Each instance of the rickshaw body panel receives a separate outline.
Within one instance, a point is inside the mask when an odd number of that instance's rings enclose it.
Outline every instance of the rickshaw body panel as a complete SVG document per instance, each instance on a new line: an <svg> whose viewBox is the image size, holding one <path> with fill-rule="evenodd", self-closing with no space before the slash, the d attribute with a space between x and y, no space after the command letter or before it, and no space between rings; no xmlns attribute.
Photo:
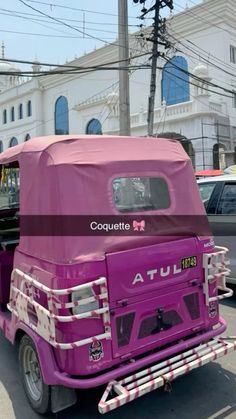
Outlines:
<svg viewBox="0 0 236 419"><path fill-rule="evenodd" d="M209 309L204 304L204 297L199 288L200 282L194 282L196 278L200 278L202 267L202 253L200 249L205 245L197 239L182 238L178 237L178 248L173 258L173 252L176 247L176 239L165 244L152 245L137 249L108 254L106 260L89 263L62 265L48 263L39 259L34 259L16 250L15 259L16 265L25 272L29 272L43 283L58 288L72 287L78 284L78 277L83 278L80 282L81 284L100 276L107 276L111 316L112 340L102 341L103 357L95 363L89 359L90 345L68 350L57 349L53 348L52 352L59 370L73 376L88 376L115 367L133 357L155 350L157 345L160 349L187 336L192 336L202 331L206 332L219 322L218 306L215 311L214 317L209 317ZM81 320L68 324L58 324L57 331L57 337L59 342L71 342L79 338L82 339L88 336L102 333L102 325L99 318ZM153 321L153 315L158 307L171 311L176 311L176 317L181 316L181 323L177 317L177 326L168 330L154 335L148 335L140 340L141 344L137 338L142 320L151 317L151 328ZM196 255L198 259L198 266L190 270L179 272L173 276L173 271L169 278L163 277L152 280L145 274L149 268L157 269L164 265L179 268L178 263L182 256L190 253ZM117 332L117 326L120 316L125 316L130 313L135 313L135 321L130 332L132 336L128 345L119 347ZM191 311L183 300L190 296L197 297L197 303L195 317L191 320ZM135 287L132 283L139 270L142 274L145 283L137 283ZM118 279L121 274L117 266L124 266L129 267L118 283ZM213 285L211 296L216 295L216 289ZM123 305L125 292L128 300L127 304ZM123 257L122 264L118 259ZM147 254L149 254L148 260L145 260ZM42 301L43 306L46 301Z"/></svg>
<svg viewBox="0 0 236 419"><path fill-rule="evenodd" d="M17 299L19 307L25 289L24 280L12 278L11 287L18 287L9 306L12 310L12 317L5 327L7 337L13 342L18 330L23 330L32 336L37 348L46 384L57 384L80 388L93 387L143 366L157 359L161 359L198 343L205 342L225 330L225 324L219 317L217 294L217 280L208 281L204 273L203 255L214 251L214 244L209 231L203 229L200 222L194 222L194 216L203 221L207 219L189 158L178 142L160 139L94 136L54 136L35 139L3 152L0 157L0 165L20 164L21 191L20 195L21 237L14 254L14 268L50 290L49 294L66 288L69 292L58 300L65 306L71 303L71 289L105 277L106 283L108 320L104 321L94 311L89 318L73 319L71 308L60 308L52 312L47 295L32 284L29 304L26 308L28 325L17 319ZM166 209L121 212L115 203L113 189L115 179L161 177L167 186L170 202ZM136 224L144 217L168 216L169 224L163 225L155 221L155 234L132 231L128 234L100 234L83 230L81 234L73 234L73 216L104 217L104 224L107 217L125 217L127 214ZM30 301L35 302L55 317L55 336L37 334L40 319ZM47 221L58 216L64 216L65 225L53 226ZM92 338L104 332L104 325L110 336L100 341ZM78 347L72 343L91 337L93 341ZM185 268L181 261L194 258L195 264ZM71 316L71 322L60 322L59 316ZM71 343L70 349L62 349L63 344ZM212 304L205 303L210 297Z"/></svg>

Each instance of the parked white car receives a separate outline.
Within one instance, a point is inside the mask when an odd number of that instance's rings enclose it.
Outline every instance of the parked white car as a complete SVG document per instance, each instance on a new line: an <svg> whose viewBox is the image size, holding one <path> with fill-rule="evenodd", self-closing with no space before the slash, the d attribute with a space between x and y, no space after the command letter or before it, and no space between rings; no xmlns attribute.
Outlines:
<svg viewBox="0 0 236 419"><path fill-rule="evenodd" d="M232 284L236 284L236 175L223 175L201 179L197 181L202 199L203 200L213 233L215 237L215 241L216 245L220 245L228 247L229 251L230 264L231 274L227 281Z"/></svg>

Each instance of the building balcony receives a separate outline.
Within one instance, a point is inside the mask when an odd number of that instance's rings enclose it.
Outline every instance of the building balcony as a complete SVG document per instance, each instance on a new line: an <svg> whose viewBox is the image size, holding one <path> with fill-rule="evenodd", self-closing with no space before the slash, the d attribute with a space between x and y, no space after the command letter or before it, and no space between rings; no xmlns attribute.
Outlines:
<svg viewBox="0 0 236 419"><path fill-rule="evenodd" d="M209 96L203 95L200 98L198 97L190 101L168 106L164 105L154 110L154 125L159 123L165 119L165 123L178 121L188 119L199 116L216 115L222 114L223 110L223 104L218 102L210 101ZM131 119L131 128L134 130L140 128L144 129L147 125L147 111L143 111L142 108L139 113L131 114L130 121ZM112 117L112 127L109 123L109 117L108 120L108 127L104 128L104 132L117 132L119 129L119 116L117 115L114 122L114 114Z"/></svg>

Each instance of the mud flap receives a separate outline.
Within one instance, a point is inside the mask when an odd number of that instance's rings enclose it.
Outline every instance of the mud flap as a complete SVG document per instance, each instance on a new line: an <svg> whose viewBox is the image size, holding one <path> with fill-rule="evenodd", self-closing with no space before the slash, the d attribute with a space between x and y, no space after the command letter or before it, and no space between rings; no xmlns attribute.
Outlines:
<svg viewBox="0 0 236 419"><path fill-rule="evenodd" d="M62 386L51 386L51 409L53 413L56 413L69 407L73 405L77 402L77 398L75 389Z"/></svg>

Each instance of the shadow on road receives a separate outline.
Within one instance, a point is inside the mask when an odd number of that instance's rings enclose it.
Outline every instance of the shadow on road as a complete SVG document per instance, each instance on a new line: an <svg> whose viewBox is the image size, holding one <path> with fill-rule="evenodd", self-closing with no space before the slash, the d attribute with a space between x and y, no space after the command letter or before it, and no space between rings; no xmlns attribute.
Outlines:
<svg viewBox="0 0 236 419"><path fill-rule="evenodd" d="M225 299L220 302L220 305L231 307L236 309L236 287L233 288L231 285L229 287L233 289L234 293L234 295L232 297L228 298Z"/></svg>
<svg viewBox="0 0 236 419"><path fill-rule="evenodd" d="M234 418L236 414L235 392L236 388L236 375L227 370L217 363L212 363L172 382L172 392L169 394L160 389L138 399L106 415L107 418L118 419L152 419L156 418L161 419L210 419L208 418L221 419L225 418L231 414ZM97 419L102 417L97 411L97 405L102 393L100 389L88 392L81 392L79 396L80 400L74 408L58 415L58 419L76 419L80 417L84 419Z"/></svg>

